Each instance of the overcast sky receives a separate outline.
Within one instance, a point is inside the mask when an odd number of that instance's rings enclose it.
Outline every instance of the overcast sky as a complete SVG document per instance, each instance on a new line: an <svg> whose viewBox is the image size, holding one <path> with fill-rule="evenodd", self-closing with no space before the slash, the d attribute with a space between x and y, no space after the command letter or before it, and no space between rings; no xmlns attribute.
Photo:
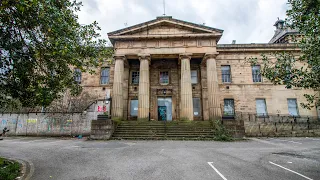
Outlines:
<svg viewBox="0 0 320 180"><path fill-rule="evenodd" d="M223 35L218 44L230 44L234 39L238 43L267 43L273 36L275 28L273 25L278 17L284 19L287 7L286 0L166 0L165 5L166 15L171 16L174 18L200 24L224 30ZM107 33L113 31L127 27L140 23L154 19L163 14L163 0L82 0L83 6L79 15L79 21L84 24L88 24L96 20L102 29L101 34L103 38L107 38Z"/></svg>

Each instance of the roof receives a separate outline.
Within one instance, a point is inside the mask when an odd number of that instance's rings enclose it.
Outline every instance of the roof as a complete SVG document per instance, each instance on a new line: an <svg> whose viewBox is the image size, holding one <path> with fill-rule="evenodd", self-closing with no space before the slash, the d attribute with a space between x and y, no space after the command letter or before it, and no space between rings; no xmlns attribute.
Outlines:
<svg viewBox="0 0 320 180"><path fill-rule="evenodd" d="M186 21L181 20L172 18L172 16L160 16L155 19L128 27L115 31L107 33L112 43L115 37L117 37L127 35L129 34L129 36L133 34L132 33L141 31L142 30L147 29L154 26L160 25L161 23L165 23L179 26L182 28L184 28L201 32L214 34L218 37L218 41L222 35L223 31L223 30L207 26L200 24L193 23Z"/></svg>

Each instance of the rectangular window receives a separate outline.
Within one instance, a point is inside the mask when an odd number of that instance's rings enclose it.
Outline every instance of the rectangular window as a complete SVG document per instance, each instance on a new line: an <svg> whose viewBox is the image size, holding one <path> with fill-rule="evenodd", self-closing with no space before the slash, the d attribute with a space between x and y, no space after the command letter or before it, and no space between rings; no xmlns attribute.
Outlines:
<svg viewBox="0 0 320 180"><path fill-rule="evenodd" d="M81 70L79 68L75 68L74 71L74 81L75 79L76 83L81 84L81 75L82 77Z"/></svg>
<svg viewBox="0 0 320 180"><path fill-rule="evenodd" d="M299 115L298 111L297 100L295 99L287 99L288 107L288 111L291 116L297 116Z"/></svg>
<svg viewBox="0 0 320 180"><path fill-rule="evenodd" d="M193 98L193 112L194 116L201 116L201 103L200 98Z"/></svg>
<svg viewBox="0 0 320 180"><path fill-rule="evenodd" d="M256 66L252 66L252 74L253 82L262 82L261 74L260 69L260 65L254 65Z"/></svg>
<svg viewBox="0 0 320 180"><path fill-rule="evenodd" d="M234 117L235 112L234 103L234 99L224 99L224 111L223 116L230 117Z"/></svg>
<svg viewBox="0 0 320 180"><path fill-rule="evenodd" d="M267 116L267 110L266 103L265 99L256 99L256 111L258 116Z"/></svg>
<svg viewBox="0 0 320 180"><path fill-rule="evenodd" d="M222 67L221 65L222 77L222 82L231 82L231 73L230 66L228 65L223 65Z"/></svg>
<svg viewBox="0 0 320 180"><path fill-rule="evenodd" d="M198 79L197 74L197 70L191 70L191 83L193 84L197 84L198 82L197 83Z"/></svg>
<svg viewBox="0 0 320 180"><path fill-rule="evenodd" d="M138 116L138 100L131 100L130 103L130 116L134 117Z"/></svg>
<svg viewBox="0 0 320 180"><path fill-rule="evenodd" d="M139 71L133 71L132 74L132 84L139 84Z"/></svg>
<svg viewBox="0 0 320 180"><path fill-rule="evenodd" d="M109 82L110 69L105 67L106 68L102 68L101 71L100 83L103 84L108 84Z"/></svg>
<svg viewBox="0 0 320 180"><path fill-rule="evenodd" d="M163 71L161 72L160 73L160 80L159 78L160 84L169 84L169 75L168 71Z"/></svg>

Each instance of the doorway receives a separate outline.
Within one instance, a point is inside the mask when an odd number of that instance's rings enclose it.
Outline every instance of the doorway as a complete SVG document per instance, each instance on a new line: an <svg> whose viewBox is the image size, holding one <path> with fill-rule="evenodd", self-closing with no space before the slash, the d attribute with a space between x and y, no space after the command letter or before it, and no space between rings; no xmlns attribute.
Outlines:
<svg viewBox="0 0 320 180"><path fill-rule="evenodd" d="M172 98L170 97L159 97L157 101L158 107L158 120L161 121L172 121Z"/></svg>

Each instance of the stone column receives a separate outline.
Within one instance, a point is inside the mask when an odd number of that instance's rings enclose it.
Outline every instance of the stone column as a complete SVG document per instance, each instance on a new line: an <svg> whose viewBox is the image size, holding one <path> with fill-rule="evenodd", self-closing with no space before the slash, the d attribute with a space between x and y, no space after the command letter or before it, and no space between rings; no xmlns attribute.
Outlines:
<svg viewBox="0 0 320 180"><path fill-rule="evenodd" d="M180 107L180 118L186 118L189 120L193 120L193 105L192 92L191 77L190 64L191 54L181 54L179 58L180 58L181 68L181 85L180 89L181 97L180 95L181 100Z"/></svg>
<svg viewBox="0 0 320 180"><path fill-rule="evenodd" d="M112 116L114 117L123 118L123 82L124 66L125 56L114 56L115 62L114 76L113 87L112 106Z"/></svg>
<svg viewBox="0 0 320 180"><path fill-rule="evenodd" d="M150 60L150 55L139 55L140 64L139 77L139 87L138 106L138 119L144 119L149 118L150 90L149 68Z"/></svg>
<svg viewBox="0 0 320 180"><path fill-rule="evenodd" d="M220 119L221 119L220 97L219 96L219 88L217 74L216 62L215 57L216 59L217 54L206 54L204 58L205 62L206 60L207 72L207 83L208 99L208 103L209 119L215 120Z"/></svg>

